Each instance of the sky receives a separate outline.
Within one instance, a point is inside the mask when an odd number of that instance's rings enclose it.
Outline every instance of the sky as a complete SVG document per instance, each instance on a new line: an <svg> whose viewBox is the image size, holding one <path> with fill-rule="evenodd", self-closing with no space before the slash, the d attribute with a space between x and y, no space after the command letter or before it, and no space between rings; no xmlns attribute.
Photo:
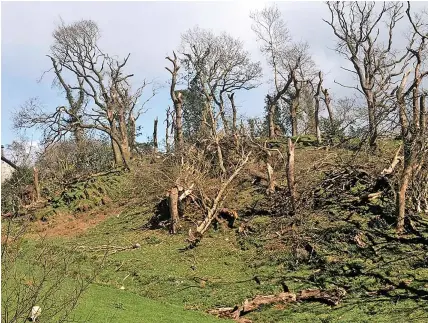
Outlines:
<svg viewBox="0 0 428 323"><path fill-rule="evenodd" d="M161 125L165 117L165 111L168 106L172 105L167 88L170 75L165 68L169 64L164 58L179 47L181 34L196 25L211 30L216 34L225 31L243 41L245 49L249 51L254 61L262 61L264 65L264 81L268 80L270 74L259 51L258 43L251 27L250 11L263 8L268 2L260 1L218 2L90 2L1 2L1 10L1 144L10 144L18 135L12 129L12 115L28 98L37 97L48 110L65 103L64 95L58 88L52 88L52 74L46 76L39 82L42 73L50 68L50 60L46 55L52 42L52 32L62 18L67 24L82 19L92 19L98 24L101 31L100 45L107 53L123 57L131 53L127 70L135 75L133 85L137 86L143 79L152 80L163 86L158 93L147 105L148 111L139 118L138 125L142 126L143 135L137 141L144 141L151 135L154 117L159 117ZM293 40L309 42L311 52L316 64L324 71L325 87L330 88L330 92L343 94L347 91L334 83L335 79L345 83L351 81L350 75L344 74L340 67L347 63L331 49L335 46L335 39L331 29L321 18L329 18L329 10L324 2L275 2L282 13ZM240 114L248 117L261 116L263 112L264 98L269 87L266 83L256 89L235 94ZM37 142L39 134L35 132L28 132L29 139ZM159 131L161 138L164 131Z"/></svg>

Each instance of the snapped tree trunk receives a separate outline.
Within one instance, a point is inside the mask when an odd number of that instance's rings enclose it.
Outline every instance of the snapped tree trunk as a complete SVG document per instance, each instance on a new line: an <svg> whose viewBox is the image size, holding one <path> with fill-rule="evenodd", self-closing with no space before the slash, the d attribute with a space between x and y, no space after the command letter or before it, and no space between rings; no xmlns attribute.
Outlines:
<svg viewBox="0 0 428 323"><path fill-rule="evenodd" d="M400 178L400 184L398 197L397 202L397 225L396 229L398 234L402 234L404 231L404 226L406 206L406 194L412 169L411 165L409 165L409 162L405 162L405 165Z"/></svg>
<svg viewBox="0 0 428 323"><path fill-rule="evenodd" d="M266 192L268 195L274 193L276 184L274 176L274 171L271 165L270 165L268 161L266 164L267 168L268 180L268 187L266 191Z"/></svg>
<svg viewBox="0 0 428 323"><path fill-rule="evenodd" d="M189 231L189 240L194 246L198 241L207 230L214 219L216 217L218 208L220 203L223 199L224 194L228 186L239 173L248 161L251 151L240 163L237 167L232 175L224 182L222 184L219 191L213 201L211 208L207 209L207 213L203 221L202 221L197 225L196 230L198 237L193 237L191 229Z"/></svg>
<svg viewBox="0 0 428 323"><path fill-rule="evenodd" d="M129 142L129 151L131 152L131 156L133 154L135 150L136 136L136 125L135 118L132 114L129 116L128 123Z"/></svg>
<svg viewBox="0 0 428 323"><path fill-rule="evenodd" d="M288 148L287 157L288 157L287 164L287 182L290 195L290 198L293 215L296 211L296 195L295 188L294 167L294 157L295 145L292 141L291 138L288 138Z"/></svg>
<svg viewBox="0 0 428 323"><path fill-rule="evenodd" d="M229 128L229 124L226 115L224 107L224 102L223 97L224 96L220 95L220 101L218 105L219 106L220 114L222 121L225 134L227 134L228 135L230 133Z"/></svg>
<svg viewBox="0 0 428 323"><path fill-rule="evenodd" d="M178 149L181 149L183 145L183 140L182 119L182 112L183 114L182 107L183 101L181 92L179 92L177 96L177 98L175 102L174 100L175 114L176 118L175 122L176 132L176 145Z"/></svg>
<svg viewBox="0 0 428 323"><path fill-rule="evenodd" d="M315 123L316 133L317 143L320 144L322 143L321 130L320 131L319 120L319 108L320 104L319 97L317 97L315 103Z"/></svg>
<svg viewBox="0 0 428 323"><path fill-rule="evenodd" d="M170 107L168 107L166 114L166 130L165 134L166 152L169 153L170 151L169 137L170 125Z"/></svg>
<svg viewBox="0 0 428 323"><path fill-rule="evenodd" d="M372 100L368 100L368 107L369 127L369 144L371 148L376 148L377 142L377 128L375 112L375 104Z"/></svg>
<svg viewBox="0 0 428 323"><path fill-rule="evenodd" d="M331 104L331 99L328 89L322 89L322 91L324 95L324 101L327 108L329 119L329 121L331 129L333 129L334 125L334 121L333 112Z"/></svg>
<svg viewBox="0 0 428 323"><path fill-rule="evenodd" d="M153 139L153 152L156 153L157 153L158 148L157 131L158 122L158 118L155 118L154 122Z"/></svg>
<svg viewBox="0 0 428 323"><path fill-rule="evenodd" d="M37 168L35 166L33 169L33 177L35 192L35 201L38 202L36 201L40 200L40 193L39 176L39 172Z"/></svg>
<svg viewBox="0 0 428 323"><path fill-rule="evenodd" d="M177 228L179 219L178 208L178 189L179 188L176 187L172 188L169 194L169 200L170 220L170 233L172 234L176 234L177 232Z"/></svg>
<svg viewBox="0 0 428 323"><path fill-rule="evenodd" d="M275 132L275 127L274 118L276 105L274 103L270 102L269 105L268 110L268 114L269 132L269 138L271 139L275 138L276 133Z"/></svg>
<svg viewBox="0 0 428 323"><path fill-rule="evenodd" d="M236 93L232 93L227 95L231 103L232 111L232 131L233 135L236 135L237 131L237 111L234 99L234 94Z"/></svg>

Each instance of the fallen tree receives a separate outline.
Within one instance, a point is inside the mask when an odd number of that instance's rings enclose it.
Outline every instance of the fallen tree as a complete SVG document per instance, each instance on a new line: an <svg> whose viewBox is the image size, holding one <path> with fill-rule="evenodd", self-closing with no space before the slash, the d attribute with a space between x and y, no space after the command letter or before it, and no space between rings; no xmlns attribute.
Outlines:
<svg viewBox="0 0 428 323"><path fill-rule="evenodd" d="M262 305L271 305L280 303L285 304L293 303L303 301L315 301L327 304L327 305L336 306L346 293L343 289L337 289L328 291L324 291L319 289L307 289L296 293L288 292L284 292L274 295L258 295L249 300L247 298L241 305L237 305L234 307L227 307L214 309L207 312L210 314L215 315L221 318L229 318L241 323L249 323L253 321L243 317L245 315L260 308Z"/></svg>
<svg viewBox="0 0 428 323"><path fill-rule="evenodd" d="M194 234L192 230L193 229L189 229L189 236L187 240L190 244L191 247L194 247L201 239L203 235L208 229L213 221L217 217L218 211L219 206L224 198L225 191L229 185L247 163L251 154L251 152L244 156L230 177L226 181L222 183L221 187L213 201L212 200L211 206L207 206L206 203L203 203L203 208L205 209L206 213L204 220L198 223Z"/></svg>

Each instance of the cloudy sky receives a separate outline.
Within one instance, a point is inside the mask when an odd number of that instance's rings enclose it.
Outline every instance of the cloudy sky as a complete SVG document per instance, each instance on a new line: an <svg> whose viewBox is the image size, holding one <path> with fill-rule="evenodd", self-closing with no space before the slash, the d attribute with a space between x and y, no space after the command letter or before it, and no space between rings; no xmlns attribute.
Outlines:
<svg viewBox="0 0 428 323"><path fill-rule="evenodd" d="M91 19L98 23L102 33L101 46L105 51L122 57L131 52L128 71L135 74L134 85L145 78L166 85L169 79L169 74L164 67L168 65L164 57L178 47L181 33L197 25L202 28L210 29L216 33L225 31L244 41L245 47L252 55L253 60L263 60L258 50L258 45L251 29L250 10L263 8L267 2L259 1L223 2L83 2L2 2L1 19L1 35L2 55L1 60L2 86L1 105L1 144L8 144L17 136L13 131L11 125L11 116L27 98L38 97L47 109L53 109L64 102L64 94L57 89L51 87L52 76L45 77L41 82L37 82L43 72L51 68L47 56L52 39L51 33L61 18L67 23L82 19ZM331 88L333 92L343 93L343 89L333 83L334 79L349 80L349 75L344 75L340 68L345 62L332 51L335 41L330 27L321 19L329 17L328 7L322 2L307 2L277 2L278 7L281 11L294 40L308 41L311 47L311 52L317 65L324 71L326 86ZM165 118L165 109L171 104L167 89L165 87L148 105L149 111L140 118L139 124L143 126L143 134L138 141L146 140L151 131L153 120L157 115L162 122ZM248 116L258 116L262 114L267 85L263 85L257 89L237 94L236 98L241 114ZM270 75L266 68L264 74L266 78ZM36 132L32 139L38 140Z"/></svg>

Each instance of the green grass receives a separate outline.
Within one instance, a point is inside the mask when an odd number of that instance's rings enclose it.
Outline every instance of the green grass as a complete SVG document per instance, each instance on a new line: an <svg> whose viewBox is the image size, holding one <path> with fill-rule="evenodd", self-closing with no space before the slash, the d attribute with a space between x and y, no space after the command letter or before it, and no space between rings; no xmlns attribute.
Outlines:
<svg viewBox="0 0 428 323"><path fill-rule="evenodd" d="M378 216L369 209L349 210L343 206L344 201L336 201L334 196L332 204L321 210L306 210L296 218L262 216L237 219L237 227L246 220L253 230L247 236L239 235L236 230L209 230L197 248L184 251L186 232L172 236L165 230L138 230L152 215L152 205L129 206L120 214L116 214L84 233L73 237L49 239L46 243L52 248L70 253L74 262L68 270L70 279L73 272L89 277L94 270L99 272L71 315L79 322L220 322L222 321L203 313L212 308L234 306L256 295L282 292L281 281L285 281L292 291L310 288L328 289L334 286L345 286L348 292L342 302L334 308L315 302L307 302L284 306L267 306L245 316L257 322L426 322L428 310L425 293L428 293L428 256L426 243L401 243L394 240L393 229L375 229L371 223ZM252 185L233 191L231 209L250 208L256 199L265 201L264 193L257 192ZM379 173L389 162L396 148L395 144L388 148L389 153L383 157L371 156L368 160L358 155L358 165L369 165ZM301 149L296 155L303 175L306 168L317 162L323 152L311 150L309 154ZM103 268L99 266L106 253L89 249L101 245L130 246L137 243L142 247L109 254L104 261ZM410 280L409 286L419 292L419 296L405 288L397 288L388 295L369 296L367 292L385 288L391 283L398 285L405 280ZM30 253L42 247L34 239L22 243L19 266L27 266ZM308 239L318 254L309 260L303 247ZM323 177L321 171L306 179L299 178L301 186ZM368 248L361 248L353 240L358 232L362 233L361 239L369 244ZM359 195L365 188L358 184L350 189L352 194ZM292 222L299 223L280 237L275 233L291 227ZM256 283L253 276L258 276L261 284ZM75 246L85 246L85 249L75 250ZM428 232L420 230L426 239ZM351 160L355 157L340 155ZM375 244L370 245L369 236ZM65 286L61 293L67 293Z"/></svg>
<svg viewBox="0 0 428 323"><path fill-rule="evenodd" d="M180 323L184 322L191 323L209 323L220 322L220 320L206 314L189 310L184 310L182 306L179 306L152 300L144 297L139 296L125 290L119 290L109 287L92 285L80 301L78 306L73 313L74 321L98 323L104 322L155 323ZM224 319L223 322L229 322Z"/></svg>

